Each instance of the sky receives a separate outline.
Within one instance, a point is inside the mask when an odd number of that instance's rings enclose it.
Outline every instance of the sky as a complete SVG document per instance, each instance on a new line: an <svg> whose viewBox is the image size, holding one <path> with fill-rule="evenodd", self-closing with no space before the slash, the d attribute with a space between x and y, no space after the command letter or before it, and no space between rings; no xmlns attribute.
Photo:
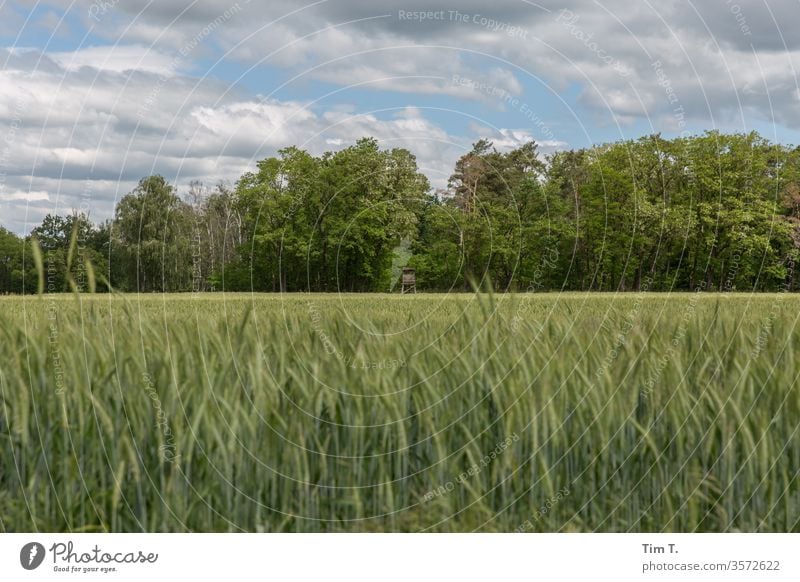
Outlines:
<svg viewBox="0 0 800 582"><path fill-rule="evenodd" d="M86 212L96 223L113 217L114 204L144 176L161 173L185 195L191 182L234 184L239 176L284 147L295 145L316 154L349 146L362 136L375 136L383 148L404 147L416 154L419 166L435 187L444 187L455 162L480 138L489 138L500 151L534 140L543 154L656 133L671 137L717 129L728 132L759 131L766 139L800 145L800 57L800 0L569 0L560 2L519 0L395 1L197 0L193 2L128 0L3 1L0 11L0 226L24 236L48 213Z"/></svg>

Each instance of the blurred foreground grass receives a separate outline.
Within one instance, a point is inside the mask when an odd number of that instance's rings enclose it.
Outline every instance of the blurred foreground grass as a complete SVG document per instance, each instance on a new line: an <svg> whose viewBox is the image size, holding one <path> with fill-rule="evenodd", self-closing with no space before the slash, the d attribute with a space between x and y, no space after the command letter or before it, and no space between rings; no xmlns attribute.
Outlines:
<svg viewBox="0 0 800 582"><path fill-rule="evenodd" d="M6 297L0 303L0 531L800 531L800 358L797 328L800 298L788 294L726 295L688 294L388 295L129 295Z"/></svg>

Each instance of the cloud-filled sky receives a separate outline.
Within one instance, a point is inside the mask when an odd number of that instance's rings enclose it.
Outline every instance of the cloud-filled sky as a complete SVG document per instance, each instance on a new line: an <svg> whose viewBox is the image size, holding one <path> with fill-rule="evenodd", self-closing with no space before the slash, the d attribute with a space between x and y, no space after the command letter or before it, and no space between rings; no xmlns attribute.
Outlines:
<svg viewBox="0 0 800 582"><path fill-rule="evenodd" d="M543 153L659 132L669 137L706 130L756 131L775 141L800 144L799 0L609 0L393 1L318 0L156 2L152 0L86 0L39 2L22 0L0 4L0 225L26 235L48 212L88 211L95 222L112 217L114 203L146 175L159 172L184 192L191 181L232 183L259 160L291 144L315 153L345 147L362 136L376 136L384 147L408 147L435 186L444 185L456 159L481 137L490 138L500 150L535 139Z"/></svg>

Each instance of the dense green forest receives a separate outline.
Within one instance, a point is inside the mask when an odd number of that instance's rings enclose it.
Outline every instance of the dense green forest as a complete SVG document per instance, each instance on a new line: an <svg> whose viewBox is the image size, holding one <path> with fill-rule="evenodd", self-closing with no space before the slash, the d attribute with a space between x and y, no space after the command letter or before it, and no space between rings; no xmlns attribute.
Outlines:
<svg viewBox="0 0 800 582"><path fill-rule="evenodd" d="M116 207L113 220L96 225L86 215L48 216L24 240L0 227L0 293L36 292L38 283L34 246L38 243L47 292L110 286L123 291L395 291L401 266L416 267L418 290L464 290L477 283L501 290L753 290L794 289L794 264L800 248L800 150L771 142L755 134L708 134L669 140L656 136L542 156L533 142L503 153L483 139L457 161L446 189L433 191L409 150L380 148L376 139L364 138L351 147L317 157L293 146L257 163L257 169L240 177L233 188L195 183L182 195L161 176L145 177Z"/></svg>

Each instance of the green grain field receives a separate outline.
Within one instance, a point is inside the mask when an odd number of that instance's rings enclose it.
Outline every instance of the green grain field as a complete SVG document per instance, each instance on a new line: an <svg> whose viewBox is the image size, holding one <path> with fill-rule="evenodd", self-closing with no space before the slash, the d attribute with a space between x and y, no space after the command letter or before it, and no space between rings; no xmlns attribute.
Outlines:
<svg viewBox="0 0 800 582"><path fill-rule="evenodd" d="M515 295L252 295L248 294L44 296L0 298L0 531L277 531L300 532L337 531L800 531L800 392L799 297L788 294L575 294Z"/></svg>

